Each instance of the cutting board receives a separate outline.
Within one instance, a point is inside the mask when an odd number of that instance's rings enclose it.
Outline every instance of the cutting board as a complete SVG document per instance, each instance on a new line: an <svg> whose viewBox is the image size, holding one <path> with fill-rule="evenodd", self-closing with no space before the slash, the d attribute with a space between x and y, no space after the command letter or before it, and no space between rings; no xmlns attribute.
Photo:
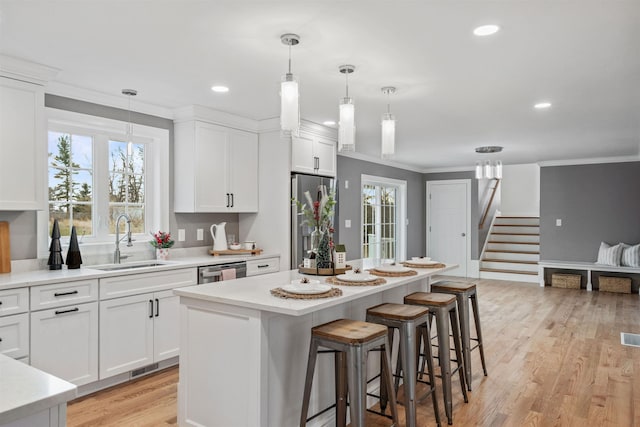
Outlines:
<svg viewBox="0 0 640 427"><path fill-rule="evenodd" d="M0 273L7 273L11 272L10 240L10 236L9 223L5 221L0 221Z"/></svg>

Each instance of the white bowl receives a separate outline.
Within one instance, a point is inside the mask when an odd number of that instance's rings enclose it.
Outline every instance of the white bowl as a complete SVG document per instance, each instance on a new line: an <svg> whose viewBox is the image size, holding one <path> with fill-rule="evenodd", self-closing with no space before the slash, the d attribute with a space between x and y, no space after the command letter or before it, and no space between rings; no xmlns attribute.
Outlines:
<svg viewBox="0 0 640 427"><path fill-rule="evenodd" d="M431 261L431 258L429 257L412 257L412 261L419 261L426 262Z"/></svg>
<svg viewBox="0 0 640 427"><path fill-rule="evenodd" d="M229 247L230 250L238 250L242 248L242 245L240 244L230 244Z"/></svg>

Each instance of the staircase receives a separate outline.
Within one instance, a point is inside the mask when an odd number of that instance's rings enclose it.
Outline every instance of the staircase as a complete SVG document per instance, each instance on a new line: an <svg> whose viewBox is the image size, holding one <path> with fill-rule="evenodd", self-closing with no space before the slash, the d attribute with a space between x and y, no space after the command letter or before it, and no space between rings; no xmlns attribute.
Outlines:
<svg viewBox="0 0 640 427"><path fill-rule="evenodd" d="M538 282L539 240L539 217L498 216L495 220L491 229L484 253L480 263L480 278L517 281L524 282Z"/></svg>

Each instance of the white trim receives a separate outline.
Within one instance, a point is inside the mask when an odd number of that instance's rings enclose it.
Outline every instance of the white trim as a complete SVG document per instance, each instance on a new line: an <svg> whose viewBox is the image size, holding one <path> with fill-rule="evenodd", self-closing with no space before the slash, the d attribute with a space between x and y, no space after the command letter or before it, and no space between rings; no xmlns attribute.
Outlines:
<svg viewBox="0 0 640 427"><path fill-rule="evenodd" d="M258 120L253 119L240 116L223 111L197 105L191 105L173 110L173 118L175 123L197 120L213 124L220 125L240 130L256 133L259 131Z"/></svg>
<svg viewBox="0 0 640 427"><path fill-rule="evenodd" d="M466 220L466 261L466 277L469 277L470 267L472 262L471 255L471 205L471 179L455 179L453 180L438 180L426 181L426 192L425 196L426 202L426 216L427 214L425 231L426 249L426 254L430 255L429 240L429 229L431 222L430 215L429 215L431 204L429 194L430 194L431 186L435 184L465 184L467 197ZM447 260L440 260L443 262L447 262Z"/></svg>
<svg viewBox="0 0 640 427"><path fill-rule="evenodd" d="M640 155L633 155L631 156L608 157L598 158L572 159L566 160L560 160L542 161L537 163L540 167L559 166L571 165L594 164L619 163L626 162L633 162L640 161Z"/></svg>
<svg viewBox="0 0 640 427"><path fill-rule="evenodd" d="M400 194L400 203L397 205L399 209L398 216L396 219L396 225L398 233L398 244L396 248L396 261L405 260L406 258L408 241L407 236L408 223L407 210L407 181L384 177L369 175L365 174L361 174L360 199L360 246L362 249L363 235L363 228L362 224L364 223L362 204L362 187L365 183L374 184L390 185L398 187Z"/></svg>
<svg viewBox="0 0 640 427"><path fill-rule="evenodd" d="M454 167L432 168L427 168L422 170L423 173L439 173L462 172L475 172L475 164L472 166L460 166Z"/></svg>
<svg viewBox="0 0 640 427"><path fill-rule="evenodd" d="M338 152L337 154L340 156L347 157L369 162L383 165L397 168L413 172L424 173L423 169L399 163L394 161L381 159L376 157L371 156L356 152Z"/></svg>
<svg viewBox="0 0 640 427"><path fill-rule="evenodd" d="M44 85L55 77L60 70L60 69L37 63L11 56L0 54L0 75L9 78L36 84L40 85Z"/></svg>

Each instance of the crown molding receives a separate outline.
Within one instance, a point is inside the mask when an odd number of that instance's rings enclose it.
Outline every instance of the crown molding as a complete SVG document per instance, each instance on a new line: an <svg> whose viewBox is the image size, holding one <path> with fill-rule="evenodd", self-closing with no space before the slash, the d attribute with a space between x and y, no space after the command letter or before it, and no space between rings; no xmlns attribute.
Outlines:
<svg viewBox="0 0 640 427"><path fill-rule="evenodd" d="M640 161L640 155L635 155L631 156L606 157L598 158L574 159L563 160L559 160L543 161L536 163L541 167L564 166L575 165L598 164L612 163L635 162Z"/></svg>
<svg viewBox="0 0 640 427"><path fill-rule="evenodd" d="M256 133L260 130L259 121L218 110L198 105L191 105L173 110L173 118L176 123L187 121L196 120L237 129Z"/></svg>
<svg viewBox="0 0 640 427"><path fill-rule="evenodd" d="M414 172L424 173L424 169L414 167L404 164L385 159L382 159L375 157L363 154L356 152L338 152L338 155L341 156L374 163L392 167Z"/></svg>
<svg viewBox="0 0 640 427"><path fill-rule="evenodd" d="M0 54L0 75L9 78L28 82L44 86L46 84L54 78L60 70L56 68L18 58L16 57Z"/></svg>
<svg viewBox="0 0 640 427"><path fill-rule="evenodd" d="M473 166L462 166L454 167L432 168L427 168L422 170L423 173L439 173L462 172L467 172L471 171L475 172L475 165Z"/></svg>

